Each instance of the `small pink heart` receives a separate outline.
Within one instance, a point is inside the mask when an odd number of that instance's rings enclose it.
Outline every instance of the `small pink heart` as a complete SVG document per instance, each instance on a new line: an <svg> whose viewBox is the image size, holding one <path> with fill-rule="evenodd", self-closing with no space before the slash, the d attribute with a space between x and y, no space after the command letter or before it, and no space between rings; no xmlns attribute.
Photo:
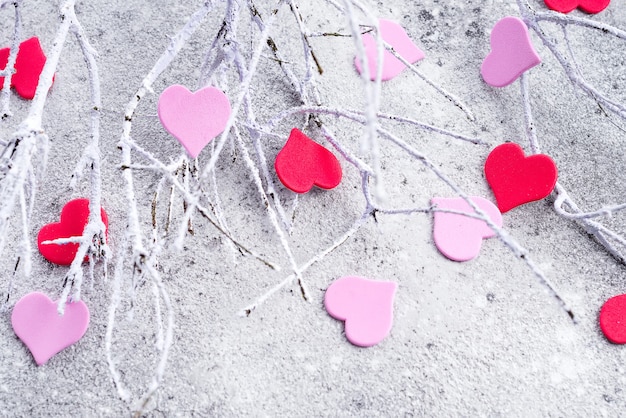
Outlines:
<svg viewBox="0 0 626 418"><path fill-rule="evenodd" d="M473 259L479 254L483 239L495 236L495 232L482 220L458 214L435 211L434 216L434 223L433 236L435 244L439 251L448 258L454 261L467 261ZM475 213L471 206L462 198L434 198L430 201L439 208L458 211L471 214ZM481 197L469 197L491 220L498 227L502 227L502 215L496 206L491 202Z"/></svg>
<svg viewBox="0 0 626 418"><path fill-rule="evenodd" d="M393 282L374 281L359 277L348 276L339 279L330 285L326 291L324 301L327 312L334 318L345 322L345 333L347 338L352 344L363 347L369 347L377 344L387 337L391 329L393 321L393 301L397 285Z"/></svg>
<svg viewBox="0 0 626 418"><path fill-rule="evenodd" d="M535 51L526 25L520 18L508 16L498 21L491 32L491 52L484 60L481 69L482 77L487 84L496 87L504 87L514 82L522 73L539 64L541 60Z"/></svg>
<svg viewBox="0 0 626 418"><path fill-rule="evenodd" d="M68 303L62 316L57 312L57 302L53 302L46 294L35 292L26 295L17 302L13 309L11 319L14 331L18 337L29 349L38 365L42 365L59 352L80 340L87 330L89 323L89 310L83 301Z"/></svg>
<svg viewBox="0 0 626 418"><path fill-rule="evenodd" d="M181 143L192 158L196 158L205 146L225 129L228 120L231 114L231 108L227 96L221 91L213 87L205 87L193 93L183 86L179 85L172 85L161 93L158 103L158 114L163 127Z"/></svg>
<svg viewBox="0 0 626 418"><path fill-rule="evenodd" d="M404 29L398 23L380 18L379 23L380 37L387 43L402 57L410 63L414 63L424 58L424 53L413 42L409 37ZM407 66L392 54L392 53L385 49L383 53L383 62L382 75L381 79L385 81L393 78L400 74ZM373 82L376 78L377 66L377 46L375 38L369 32L362 35L367 58L370 77ZM355 65L358 72L362 73L362 66L358 56L355 59Z"/></svg>

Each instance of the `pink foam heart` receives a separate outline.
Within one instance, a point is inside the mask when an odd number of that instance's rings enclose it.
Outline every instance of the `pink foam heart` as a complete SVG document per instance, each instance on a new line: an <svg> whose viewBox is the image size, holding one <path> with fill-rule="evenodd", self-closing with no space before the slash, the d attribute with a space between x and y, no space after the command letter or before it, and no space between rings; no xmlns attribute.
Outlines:
<svg viewBox="0 0 626 418"><path fill-rule="evenodd" d="M230 103L226 95L221 91L213 87L205 87L193 93L183 86L179 85L172 85L161 93L158 103L158 114L163 127L181 143L192 158L196 158L207 144L224 130L231 113Z"/></svg>
<svg viewBox="0 0 626 418"><path fill-rule="evenodd" d="M57 312L57 302L53 302L46 294L34 292L26 295L19 300L13 308L11 319L13 329L17 336L28 348L31 352L37 365L42 365L59 352L80 340L87 330L89 322L89 310L83 301L68 303L62 316Z"/></svg>
<svg viewBox="0 0 626 418"><path fill-rule="evenodd" d="M387 43L402 57L410 63L414 63L424 58L424 53L413 42L409 37L404 29L398 24L392 21L381 19L379 21L380 37ZM396 57L392 53L385 49L383 59L382 75L381 79L385 81L395 77L405 69L406 65ZM377 66L377 46L375 38L369 33L362 34L362 36L367 58L370 77L373 82L376 78ZM358 56L355 60L355 65L358 72L361 74L363 69Z"/></svg>
<svg viewBox="0 0 626 418"><path fill-rule="evenodd" d="M459 214L434 211L434 219L433 238L436 246L441 253L453 261L468 261L478 256L483 240L494 236L495 232L489 227L485 221ZM474 214L473 208L462 198L434 198L430 201L438 208L452 210L465 213ZM491 202L481 197L469 197L491 220L498 227L502 227L502 215L496 206Z"/></svg>
<svg viewBox="0 0 626 418"><path fill-rule="evenodd" d="M369 347L377 344L387 337L391 329L393 321L393 300L397 286L395 282L374 281L359 277L348 276L339 279L330 285L326 291L324 301L327 312L334 318L345 322L345 333L347 338L352 344L363 347Z"/></svg>
<svg viewBox="0 0 626 418"><path fill-rule="evenodd" d="M496 23L491 33L491 52L484 60L481 69L482 77L487 84L496 87L504 87L514 82L522 73L539 64L541 60L535 51L526 25L522 20L516 17L505 17Z"/></svg>

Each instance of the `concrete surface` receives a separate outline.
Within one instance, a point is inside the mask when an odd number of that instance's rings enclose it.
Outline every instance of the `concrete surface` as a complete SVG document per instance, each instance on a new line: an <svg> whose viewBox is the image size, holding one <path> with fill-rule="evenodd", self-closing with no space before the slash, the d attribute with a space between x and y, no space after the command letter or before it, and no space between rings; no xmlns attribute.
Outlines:
<svg viewBox="0 0 626 418"><path fill-rule="evenodd" d="M283 267L280 273L236 251L218 231L199 216L194 216L195 235L186 237L182 253L166 246L157 265L172 303L175 322L173 342L161 387L143 412L150 416L620 416L626 412L624 348L607 342L598 328L598 311L607 298L626 292L624 266L574 222L560 217L553 210L554 197L512 210L504 216L504 225L571 306L579 323L574 324L524 263L496 238L484 242L480 257L467 263L453 263L439 254L432 242L432 214L379 215L303 275L311 298L305 302L295 282L278 291L246 317L239 312L291 274L287 258L239 152L227 144L215 170L218 193L229 230L247 246ZM509 139L528 149L519 84L496 90L482 83L478 70L489 49L489 31L500 17L520 14L515 2L427 0L419 2L394 0L370 4L379 16L398 20L427 55L418 66L423 75L458 96L476 114L475 122L408 70L382 86L381 110L483 139L486 145L474 145L398 123L382 124L421 152L467 193L492 198L481 167L491 148ZM126 272L110 353L129 398L121 400L106 359L105 338L116 266L114 257L105 279L100 265L92 289L87 281L82 297L91 309L91 326L83 339L39 368L10 328L10 310L0 315L0 416L128 416L138 409L137 401L149 387L158 359L153 289L149 279L132 284ZM120 252L127 221L127 207L118 149L125 107L152 66L200 3L132 0L79 1L76 12L98 54L103 101L102 130L103 204L110 216L111 249ZM531 100L541 147L558 163L561 182L584 211L621 203L626 195L623 148L625 120L606 112L567 80L558 62L533 33L533 40L544 63L530 71ZM68 37L45 112L44 125L52 141L46 173L40 182L31 228L33 242L41 225L54 221L65 201L89 192L84 180L76 191L69 190L70 176L89 137L89 90L85 66L76 41ZM346 341L342 324L328 316L322 305L325 288L344 274L398 282L392 334L375 348L357 348ZM344 161L344 182L334 191L316 190L299 198L289 243L299 265L328 246L358 219L365 204L358 171ZM155 92L140 102L131 137L165 163L176 160L182 149L162 128L155 114L158 93L174 82L196 89L202 61L222 22L225 5L218 3L202 26L153 86ZM568 36L586 80L618 101L626 102L625 41L589 28L571 27ZM430 198L455 194L407 152L380 140L386 208L428 207ZM335 108L364 109L363 89L353 67L353 43L349 37L314 37L310 41L325 72L318 80L323 104ZM251 90L258 120L264 122L283 109L298 105L295 94L266 48ZM48 264L35 250L30 278L18 270L9 307L25 294L37 290L59 297L66 268ZM23 38L37 35L49 50L59 23L56 2L23 1ZM289 7L282 7L271 36L303 77L301 45ZM345 19L330 4L299 2L304 20L312 32L349 32ZM149 171L135 172L138 208L145 239L149 242L151 203L159 178ZM347 148L359 155L363 126L327 115L323 120ZM614 0L607 10L595 16L572 14L626 29L626 11L621 0ZM15 248L7 248L0 259L0 284L5 294L15 263ZM10 136L30 104L13 97L14 117L2 127L3 138ZM240 23L242 49L248 51L259 41L248 20ZM13 29L12 6L1 12L0 34L8 46ZM268 135L262 144L270 162L285 139ZM621 235L626 232L623 212L601 221ZM559 27L545 22L542 26L567 54ZM231 101L238 92L233 71L224 78ZM290 128L304 122L295 116L275 130L285 138ZM290 217L293 194L279 186L279 194ZM174 223L181 218L182 199L175 197ZM167 197L159 202L159 222L163 222ZM546 11L543 1L530 0L536 11ZM199 156L201 166L210 158L209 149ZM15 214L13 234L18 236L19 214ZM266 16L268 4L258 6Z"/></svg>

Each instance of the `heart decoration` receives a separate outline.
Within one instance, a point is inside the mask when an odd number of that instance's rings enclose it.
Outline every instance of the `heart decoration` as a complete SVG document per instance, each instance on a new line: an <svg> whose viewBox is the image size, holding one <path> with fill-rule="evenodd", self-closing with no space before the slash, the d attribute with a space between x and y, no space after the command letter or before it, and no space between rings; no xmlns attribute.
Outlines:
<svg viewBox="0 0 626 418"><path fill-rule="evenodd" d="M57 307L57 302L53 302L46 294L34 292L26 295L17 302L12 311L11 320L13 329L17 336L29 349L38 365L43 365L52 357L64 349L79 341L85 333L89 324L89 311L84 302L79 301L66 304L63 316L58 314Z"/></svg>
<svg viewBox="0 0 626 418"><path fill-rule="evenodd" d="M224 131L231 114L231 107L227 96L219 89L212 87L206 87L192 93L186 87L179 85L172 85L161 93L158 103L158 116L164 128L180 142L192 158L196 158L207 144Z"/></svg>
<svg viewBox="0 0 626 418"><path fill-rule="evenodd" d="M295 127L291 132L287 142L278 154L275 161L275 170L280 180L285 187L297 193L307 193L314 185L323 189L332 189L340 184L342 177L342 169L339 161L330 151L312 140Z"/></svg>
<svg viewBox="0 0 626 418"><path fill-rule="evenodd" d="M496 23L491 32L491 51L483 61L481 69L481 75L486 83L495 87L504 87L510 85L524 72L539 64L541 60L535 51L526 25L522 20L516 17L505 17Z"/></svg>
<svg viewBox="0 0 626 418"><path fill-rule="evenodd" d="M596 14L604 10L610 4L610 0L544 0L547 7L553 10L563 13L568 13L577 8L589 14Z"/></svg>
<svg viewBox="0 0 626 418"><path fill-rule="evenodd" d="M46 61L46 57L42 49L38 38L34 37L25 41L20 44L15 63L15 72L11 78L11 85L22 98L30 100L33 99L39 82L39 78ZM0 49L0 69L4 70L8 62L10 52L10 48ZM2 89L4 81L4 77L0 77L0 89Z"/></svg>
<svg viewBox="0 0 626 418"><path fill-rule="evenodd" d="M88 222L89 214L89 199L76 199L69 202L63 207L60 217L60 222L44 225L39 232L37 239L38 247L41 254L50 262L61 265L70 265L75 257L79 247L79 243L57 244L43 244L44 241L50 241L62 238L78 237L82 236L84 229ZM108 218L104 209L101 209L101 214L102 220L108 232Z"/></svg>
<svg viewBox="0 0 626 418"><path fill-rule="evenodd" d="M379 23L380 37L387 43L402 57L407 61L411 63L415 63L425 57L424 52L417 47L409 37L404 29L400 25L395 22L383 19L379 19ZM385 49L383 53L383 62L381 79L385 81L393 78L400 74L407 66L390 52ZM377 64L377 44L375 38L369 33L362 34L362 39L365 49L370 77L373 82L376 78ZM361 74L363 69L360 60L357 56L354 61L357 71Z"/></svg>
<svg viewBox="0 0 626 418"><path fill-rule="evenodd" d="M603 333L608 340L616 344L626 344L626 294L615 296L606 301L602 307L599 316L599 321L600 327Z"/></svg>
<svg viewBox="0 0 626 418"><path fill-rule="evenodd" d="M458 214L434 211L434 219L433 238L436 246L441 253L451 260L461 262L471 260L479 255L483 239L495 236L495 232L482 220ZM474 214L474 210L464 198L433 198L430 202L440 208ZM488 200L481 197L470 197L471 201L485 213L497 227L502 227L502 215L496 206Z"/></svg>
<svg viewBox="0 0 626 418"><path fill-rule="evenodd" d="M324 300L325 308L331 317L345 322L345 333L347 338L352 344L363 347L369 347L377 344L389 335L393 321L393 301L397 285L393 282L374 281L360 277L349 276L338 279L330 285L326 291Z"/></svg>
<svg viewBox="0 0 626 418"><path fill-rule="evenodd" d="M539 154L526 157L521 147L514 143L506 143L496 147L488 156L484 168L486 179L494 193L500 211L504 213L522 204L542 199L548 196L555 187L558 175L556 165L550 157L543 154Z"/></svg>

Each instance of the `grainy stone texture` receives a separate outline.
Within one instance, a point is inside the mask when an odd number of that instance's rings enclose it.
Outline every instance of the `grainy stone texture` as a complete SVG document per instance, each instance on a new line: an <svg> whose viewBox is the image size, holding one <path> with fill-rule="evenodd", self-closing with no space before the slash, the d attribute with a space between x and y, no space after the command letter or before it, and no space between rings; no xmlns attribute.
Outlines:
<svg viewBox="0 0 626 418"><path fill-rule="evenodd" d="M378 215L327 257L304 273L311 301L304 301L296 284L285 287L246 317L238 316L239 311L290 274L289 265L242 159L227 146L216 170L223 211L234 236L284 268L278 273L233 249L217 231L198 217L195 235L187 238L182 252L166 249L158 266L174 306L176 329L162 388L146 413L151 416L478 416L621 416L625 410L625 348L607 343L597 325L598 310L607 298L626 292L624 267L574 223L556 216L552 197L505 213L503 225L553 283L578 317L576 325L537 281L528 267L497 239L487 240L478 259L460 264L446 260L431 243L432 215ZM427 55L418 67L425 76L462 99L477 117L475 122L408 70L382 86L381 110L483 139L488 145L473 145L397 123L384 125L421 152L469 194L492 198L481 167L490 149L506 140L518 142L528 151L519 83L503 89L492 89L479 78L480 63L489 50L489 32L498 19L520 13L513 1L394 0L370 4L380 16L398 21ZM124 233L127 215L118 148L124 108L154 63L200 1L79 1L76 12L98 53L103 100L102 143L104 206L109 213L111 245L115 252ZM97 269L96 282L82 294L92 313L90 329L81 341L38 368L10 327L10 311L0 314L0 416L125 416L137 406L119 399L103 349L112 286ZM623 202L626 195L623 148L625 121L607 113L569 82L559 64L533 34L533 40L544 63L530 71L531 98L540 144L559 166L560 180L584 211ZM88 193L88 183L71 192L69 178L89 136L88 76L77 44L70 39L63 53L45 112L44 125L52 141L46 177L40 182L31 231L33 239L41 225L54 221L66 200ZM324 290L335 278L352 274L398 282L393 331L380 345L363 350L346 342L342 324L329 317L322 307ZM345 179L335 191L315 191L300 197L290 241L297 262L304 263L343 233L360 216L364 203L358 171L344 161ZM157 94L173 82L196 88L203 58L222 22L224 5L218 5L138 108L132 138L166 163L180 156L180 146L162 129L156 116ZM134 400L147 389L156 360L152 284L138 283L132 317L126 283L113 340L112 356ZM571 45L586 79L615 99L626 103L626 42L592 29L570 28ZM387 208L427 207L432 196L454 196L452 191L406 152L380 140ZM325 106L363 110L364 94L353 64L353 42L346 37L320 37L310 40L324 71L319 84ZM298 103L292 89L266 50L253 86L253 101L260 122ZM35 252L31 277L18 274L12 302L37 289L58 297L66 268L50 265ZM56 3L23 1L23 38L39 35L44 49L50 49L58 23ZM313 32L349 32L345 20L333 7L321 2L299 2L304 20ZM272 34L279 49L294 58L302 52L291 13L283 7ZM141 221L149 237L151 200L158 180L148 172L136 173ZM359 153L362 126L326 116L324 121L347 148ZM616 1L596 17L572 13L626 29L626 11L621 0ZM5 289L16 260L11 247L0 257L0 285ZM6 138L25 114L30 103L13 98L14 117L0 131ZM13 30L12 11L1 11L0 35L7 46ZM270 162L281 147L282 140L269 136L263 146ZM618 213L606 223L619 233L626 233L625 215ZM255 44L248 22L241 22L241 44ZM303 120L292 118L276 131L285 135ZM545 23L544 32L562 41L559 27ZM546 11L542 1L530 0L537 11ZM281 188L287 208L294 196ZM174 218L180 219L182 203L178 199ZM206 163L208 149L199 158Z"/></svg>

